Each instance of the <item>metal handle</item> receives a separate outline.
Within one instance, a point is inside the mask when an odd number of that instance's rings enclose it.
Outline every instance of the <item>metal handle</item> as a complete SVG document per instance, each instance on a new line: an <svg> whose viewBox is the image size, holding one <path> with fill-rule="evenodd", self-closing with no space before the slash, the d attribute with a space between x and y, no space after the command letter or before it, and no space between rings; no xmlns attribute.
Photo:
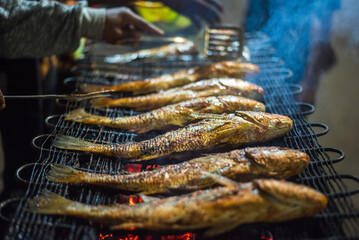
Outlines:
<svg viewBox="0 0 359 240"><path fill-rule="evenodd" d="M327 148L322 148L326 155L327 154L329 158L330 159L326 159L315 161L312 160L310 164L313 165L321 165L324 163L322 162L327 162L331 163L331 164L340 162L341 161L345 158L345 153L341 149L330 147L325 147ZM340 156L334 158L330 158L328 154L329 152L336 153ZM312 151L316 152L319 150L316 148L314 149L302 149L302 151L309 152L309 153Z"/></svg>
<svg viewBox="0 0 359 240"><path fill-rule="evenodd" d="M11 217L5 216L3 212L4 209L10 205L8 204L14 204L12 203L20 202L21 200L21 198L11 198L9 199L8 199L0 203L0 218L4 220L5 221L9 222L11 221Z"/></svg>
<svg viewBox="0 0 359 240"><path fill-rule="evenodd" d="M55 137L55 135L46 134L42 134L42 135L37 136L34 138L33 138L32 142L32 146L36 149L40 150L41 151L50 151L50 147L48 148L44 147L44 144L47 142L45 141L51 137ZM37 142L41 141L41 143L39 143Z"/></svg>
<svg viewBox="0 0 359 240"><path fill-rule="evenodd" d="M312 114L315 110L315 109L314 105L307 103L302 102L298 102L297 104L299 107L300 108L302 116L303 115L307 115ZM308 108L308 110L304 110L304 109L303 108ZM302 109L303 109L302 111L301 109Z"/></svg>
<svg viewBox="0 0 359 240"><path fill-rule="evenodd" d="M303 89L300 85L296 84L289 83L288 86L290 89L293 95L296 95L300 94L303 90Z"/></svg>
<svg viewBox="0 0 359 240"><path fill-rule="evenodd" d="M31 181L31 176L28 178L30 179L24 179L27 178L22 176L26 175L26 171L30 171L31 172L30 174L34 171L36 167L40 167L38 166L44 167L48 166L47 164L39 163L27 163L29 164L25 164L17 169L16 174L16 178L20 181L27 184L44 184L44 182L37 181L35 182Z"/></svg>
<svg viewBox="0 0 359 240"><path fill-rule="evenodd" d="M308 124L313 128L314 127L319 127L325 130L321 131L322 132L315 132L314 135L318 137L321 136L326 135L324 134L328 133L329 129L330 128L326 125L322 123L312 123Z"/></svg>
<svg viewBox="0 0 359 240"><path fill-rule="evenodd" d="M341 150L341 149L330 147L328 147L323 149L327 152L334 152L339 154L339 157L332 159L329 160L333 163L336 163L341 161L345 158L345 154L344 151Z"/></svg>
<svg viewBox="0 0 359 240"><path fill-rule="evenodd" d="M63 94L58 94L30 95L11 95L3 96L4 98L9 99L36 99L40 98L45 99L61 99L69 101L75 101L73 102L81 101L89 99L104 97L111 97L110 93L114 91L102 91L100 92L94 92L83 94L67 94L69 95Z"/></svg>
<svg viewBox="0 0 359 240"><path fill-rule="evenodd" d="M273 79L271 78L281 79L286 80L284 79L289 79L293 77L293 73L292 70L288 69L289 68L285 68L281 67L283 68L267 68L262 70L260 74L262 74L268 78Z"/></svg>
<svg viewBox="0 0 359 240"><path fill-rule="evenodd" d="M45 120L45 125L48 127L55 128L57 124L62 116L63 115L58 114L56 115L52 115L48 116ZM53 120L55 122L50 122Z"/></svg>
<svg viewBox="0 0 359 240"><path fill-rule="evenodd" d="M358 188L351 190L349 190L345 192L337 193L333 193L329 195L335 198L345 197L349 195L354 195L359 193L359 186ZM345 174L341 174L336 177L339 177L341 179L350 179L356 182L357 183L359 183L359 177L353 175ZM333 177L334 179L334 176Z"/></svg>
<svg viewBox="0 0 359 240"><path fill-rule="evenodd" d="M81 94L49 94L29 95L3 95L2 91L0 89L0 110L1 110L5 109L6 105L6 103L5 98L6 100L11 99L9 100L18 99L61 99L63 100L77 102L95 98L106 97L110 97L112 92L111 90Z"/></svg>

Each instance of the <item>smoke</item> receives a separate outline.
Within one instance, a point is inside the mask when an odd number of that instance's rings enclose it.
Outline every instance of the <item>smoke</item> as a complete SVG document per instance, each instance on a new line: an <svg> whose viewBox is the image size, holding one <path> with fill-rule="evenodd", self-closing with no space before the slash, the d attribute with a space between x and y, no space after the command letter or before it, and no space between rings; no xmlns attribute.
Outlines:
<svg viewBox="0 0 359 240"><path fill-rule="evenodd" d="M347 42L348 46L353 49L357 50L359 47L359 5L357 0L342 0L341 7L339 11L334 14L333 23L333 34L338 37Z"/></svg>
<svg viewBox="0 0 359 240"><path fill-rule="evenodd" d="M267 34L270 38L276 50L276 56L282 58L286 64L293 72L293 81L298 82L303 76L310 55L316 46L329 44L332 25L333 13L340 8L340 0L251 0L247 18L246 31L261 31Z"/></svg>

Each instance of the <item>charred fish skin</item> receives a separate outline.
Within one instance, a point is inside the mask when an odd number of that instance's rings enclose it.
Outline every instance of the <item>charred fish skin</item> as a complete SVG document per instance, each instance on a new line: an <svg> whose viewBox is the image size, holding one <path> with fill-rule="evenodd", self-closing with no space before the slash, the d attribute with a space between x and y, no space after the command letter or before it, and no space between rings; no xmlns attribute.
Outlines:
<svg viewBox="0 0 359 240"><path fill-rule="evenodd" d="M189 53L193 54L198 53L198 49L195 44L191 41L187 41L180 43L175 43L169 44L155 48L149 49L144 49L137 51L125 54L116 54L105 58L105 62L111 64L126 63L132 61L136 59L140 59L152 57L153 58L162 58L168 56L174 55L189 54Z"/></svg>
<svg viewBox="0 0 359 240"><path fill-rule="evenodd" d="M171 126L185 126L191 122L199 119L190 113L215 113L217 114L235 112L236 110L265 111L265 106L261 102L237 96L229 96L206 97L194 99L167 106L145 113L133 116L125 116L116 118L112 118L90 114L83 109L76 109L65 115L65 120L73 121L88 124L92 124L101 125L114 128L126 129L133 132L144 133L151 130L159 130Z"/></svg>
<svg viewBox="0 0 359 240"><path fill-rule="evenodd" d="M131 173L124 175L115 175L92 173L71 168L67 166L57 164L53 165L51 169L46 176L47 180L60 183L83 183L108 187L127 191L140 192L143 194L151 194L166 193L175 190L196 190L211 187L215 182L210 178L203 175L203 171L222 175L237 181L249 181L258 178L287 178L298 174L304 170L309 163L309 156L302 152L292 149L276 147L254 147L237 150L226 153L220 153L193 159L182 163L164 166L150 171L135 173Z"/></svg>
<svg viewBox="0 0 359 240"><path fill-rule="evenodd" d="M244 223L265 222L280 222L299 218L312 216L320 212L327 204L327 199L324 195L309 187L280 180L266 179L258 179L251 182L239 184L234 182L232 187L218 187L213 189L201 190L188 194L161 199L134 205L118 205L108 206L102 205L92 206L70 200L52 193L47 192L29 201L27 210L39 214L47 214L68 215L111 225L118 229L125 229L132 226L139 229L162 230L186 230L209 228L205 234L209 236L217 235L230 230ZM218 228L224 224L230 226L225 228Z"/></svg>
<svg viewBox="0 0 359 240"><path fill-rule="evenodd" d="M130 82L108 87L104 86L100 86L99 89L92 85L82 86L82 90L86 92L103 90L125 92L131 92L135 95L144 94L161 91L180 86L195 82L200 80L214 78L240 78L257 74L259 70L258 66L250 63L244 63L233 61L225 61L223 62L215 63L209 66L197 67L186 69L175 73L162 75L158 77L145 79L146 80L140 81Z"/></svg>
<svg viewBox="0 0 359 240"><path fill-rule="evenodd" d="M203 97L227 95L241 96L247 98L258 100L264 96L264 89L258 85L239 79L209 79L190 84L158 93L140 96L129 97L116 99L108 98L99 98L91 100L91 106L95 108L108 107L118 107L133 108L139 111L152 110L164 106L195 98Z"/></svg>
<svg viewBox="0 0 359 240"><path fill-rule="evenodd" d="M278 137L282 136L292 129L293 123L291 119L285 116L260 112L238 111L234 114L198 114L207 119L191 124L187 126L158 136L141 142L131 142L120 144L100 144L89 142L68 136L58 136L53 143L56 148L84 151L101 154L108 156L129 159L136 161L148 160L160 157L168 156L172 154L190 151L210 150L214 148L223 147L236 147L241 146L247 143L262 142Z"/></svg>

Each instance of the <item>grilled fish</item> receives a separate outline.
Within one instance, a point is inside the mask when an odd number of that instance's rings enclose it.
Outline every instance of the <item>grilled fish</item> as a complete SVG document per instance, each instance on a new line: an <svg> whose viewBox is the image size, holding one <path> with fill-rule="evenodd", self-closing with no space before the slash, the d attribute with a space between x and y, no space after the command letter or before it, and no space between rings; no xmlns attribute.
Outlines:
<svg viewBox="0 0 359 240"><path fill-rule="evenodd" d="M201 190L188 194L149 201L132 205L90 205L70 200L50 192L46 191L36 198L29 200L27 210L34 213L43 214L68 215L109 225L114 229L128 229L132 227L139 229L162 230L183 230L206 229L205 236L214 236L231 230L244 223L265 222L280 222L314 215L321 211L327 204L327 199L324 195L309 187L280 180L266 179L258 179L251 182L241 184L231 181L218 178L225 186L207 190Z"/></svg>
<svg viewBox="0 0 359 240"><path fill-rule="evenodd" d="M208 188L214 184L213 180L202 173L202 171L218 174L228 177L237 181L247 181L259 178L287 178L303 171L309 163L309 156L302 152L290 149L277 147L255 147L238 150L234 150L230 152L211 155L194 159L178 164L164 166L150 171L131 173L124 175L115 175L92 173L75 169L68 166L58 164L54 164L46 177L49 181L64 183L83 183L108 187L128 191L141 192L145 194L167 193L171 190L197 190L201 188Z"/></svg>
<svg viewBox="0 0 359 240"><path fill-rule="evenodd" d="M138 51L122 54L117 54L107 57L103 60L107 63L113 64L124 63L130 62L134 60L148 58L161 58L173 55L189 54L193 54L198 53L198 49L195 44L191 41L187 41L180 43L174 43L154 48L148 49L143 49Z"/></svg>
<svg viewBox="0 0 359 240"><path fill-rule="evenodd" d="M283 135L290 131L293 123L291 119L285 116L260 112L238 111L234 114L205 114L208 118L197 123L190 124L185 127L160 135L151 139L139 142L130 142L119 144L101 144L89 142L72 137L61 135L56 138L53 145L58 148L90 152L101 154L112 157L131 159L137 159L136 161L153 159L158 157L167 156L171 154L189 151L195 151L208 150L220 147L236 147L248 143L259 142L263 142Z"/></svg>
<svg viewBox="0 0 359 240"><path fill-rule="evenodd" d="M186 85L181 87L171 89L161 92L147 95L115 99L109 98L98 98L91 100L92 107L100 108L103 107L120 107L133 108L139 111L150 110L162 107L168 105L195 98L202 97L226 95L235 95L257 100L262 98L264 94L264 90L259 86L240 79L212 79L208 80L204 80Z"/></svg>
<svg viewBox="0 0 359 240"><path fill-rule="evenodd" d="M248 63L242 63L234 61L225 61L223 62L215 63L209 66L189 68L175 73L162 75L157 77L145 79L146 80L140 81L128 82L113 86L105 86L89 84L84 84L80 86L81 90L85 92L101 91L102 90L113 91L130 92L135 95L156 92L184 85L205 79L216 78L241 78L252 75L257 74L259 70L258 66Z"/></svg>
<svg viewBox="0 0 359 240"><path fill-rule="evenodd" d="M226 96L197 98L176 104L164 107L145 113L133 116L127 116L112 118L90 114L83 109L77 109L68 113L65 117L66 120L74 121L89 124L96 124L115 128L126 129L133 132L143 133L155 129L163 129L171 125L180 126L185 126L191 122L201 120L201 116L193 113L215 113L217 114L235 112L236 110L265 111L265 105L257 101L236 96L231 96Z"/></svg>

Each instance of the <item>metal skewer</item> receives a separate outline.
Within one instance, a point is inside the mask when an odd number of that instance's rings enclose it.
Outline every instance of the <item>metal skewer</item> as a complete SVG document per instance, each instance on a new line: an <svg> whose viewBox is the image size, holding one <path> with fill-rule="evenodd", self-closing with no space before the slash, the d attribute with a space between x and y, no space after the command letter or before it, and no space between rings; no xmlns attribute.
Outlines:
<svg viewBox="0 0 359 240"><path fill-rule="evenodd" d="M4 109L6 105L5 98L8 99L40 99L38 98L45 99L61 99L71 101L81 101L89 99L97 98L102 97L108 97L112 95L110 93L115 92L110 90L98 92L94 92L82 94L54 94L34 95L6 95L5 97L0 89L0 110Z"/></svg>

